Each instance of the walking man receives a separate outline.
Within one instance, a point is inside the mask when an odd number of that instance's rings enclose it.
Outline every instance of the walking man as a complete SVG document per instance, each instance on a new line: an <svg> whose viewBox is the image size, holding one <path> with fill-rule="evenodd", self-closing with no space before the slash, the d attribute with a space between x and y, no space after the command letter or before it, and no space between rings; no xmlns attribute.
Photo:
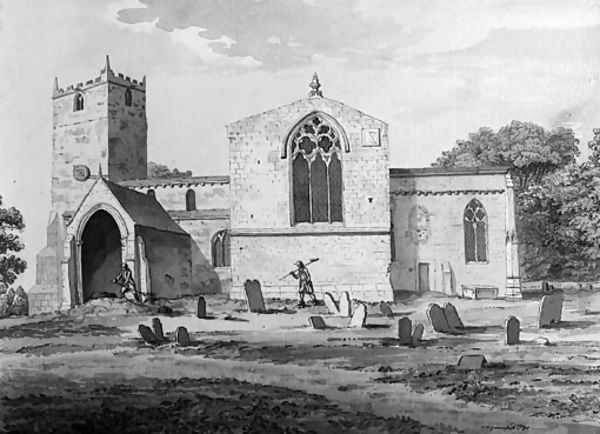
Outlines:
<svg viewBox="0 0 600 434"><path fill-rule="evenodd" d="M314 289L312 281L311 276L307 268L302 261L296 261L295 264L297 269L291 272L292 276L299 281L299 302L298 307L306 307L304 300L305 295L308 295L312 301L315 306L317 302L314 292Z"/></svg>

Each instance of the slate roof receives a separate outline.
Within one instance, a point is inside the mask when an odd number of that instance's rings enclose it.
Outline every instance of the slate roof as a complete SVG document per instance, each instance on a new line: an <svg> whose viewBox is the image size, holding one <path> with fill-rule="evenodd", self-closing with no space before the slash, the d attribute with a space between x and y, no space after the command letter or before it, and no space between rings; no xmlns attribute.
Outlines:
<svg viewBox="0 0 600 434"><path fill-rule="evenodd" d="M122 186L102 178L103 181L126 211L134 221L136 225L152 228L163 231L183 234L187 234L169 215L155 199L147 195Z"/></svg>

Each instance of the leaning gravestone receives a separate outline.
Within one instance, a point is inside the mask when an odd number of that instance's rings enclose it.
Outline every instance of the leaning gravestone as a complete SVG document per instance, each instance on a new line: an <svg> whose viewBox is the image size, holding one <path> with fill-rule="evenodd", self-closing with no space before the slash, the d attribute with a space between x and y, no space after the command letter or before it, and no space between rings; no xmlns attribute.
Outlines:
<svg viewBox="0 0 600 434"><path fill-rule="evenodd" d="M379 305L380 310L383 315L389 318L393 318L394 316L394 314L391 308L388 303L385 302L381 302Z"/></svg>
<svg viewBox="0 0 600 434"><path fill-rule="evenodd" d="M402 317L398 322L398 337L400 344L405 345L412 344L412 324L411 320L407 317Z"/></svg>
<svg viewBox="0 0 600 434"><path fill-rule="evenodd" d="M329 313L332 314L339 315L339 310L337 305L331 294L332 293L326 292L323 297L324 301L325 304L328 309Z"/></svg>
<svg viewBox="0 0 600 434"><path fill-rule="evenodd" d="M153 318L152 322L152 326L154 334L158 339L162 341L165 340L165 336L164 336L162 324L159 318Z"/></svg>
<svg viewBox="0 0 600 434"><path fill-rule="evenodd" d="M191 345L191 341L188 332L186 328L182 326L181 326L176 329L176 341L179 345L184 347L187 346Z"/></svg>
<svg viewBox="0 0 600 434"><path fill-rule="evenodd" d="M246 280L244 287L246 295L248 306L248 310L251 312L260 313L264 313L266 310L260 282L257 280Z"/></svg>
<svg viewBox="0 0 600 434"><path fill-rule="evenodd" d="M550 294L542 297L539 308L539 328L551 327L552 325L560 323L562 315L563 298L563 294Z"/></svg>
<svg viewBox="0 0 600 434"><path fill-rule="evenodd" d="M351 318L350 327L355 327L360 328L365 327L366 323L367 313L366 305L362 303L359 303L356 309Z"/></svg>
<svg viewBox="0 0 600 434"><path fill-rule="evenodd" d="M471 355L462 355L459 359L457 366L458 369L468 370L481 369L487 365L487 360L483 355L479 354L473 354Z"/></svg>
<svg viewBox="0 0 600 434"><path fill-rule="evenodd" d="M142 324L141 323L138 327L138 331L144 342L151 345L155 345L159 343L159 340L152 330L147 326Z"/></svg>
<svg viewBox="0 0 600 434"><path fill-rule="evenodd" d="M205 297L200 296L198 300L197 307L197 311L196 316L199 318L206 318L206 302L204 298Z"/></svg>
<svg viewBox="0 0 600 434"><path fill-rule="evenodd" d="M310 316L309 321L310 325L315 329L325 329L327 328L323 318L320 316Z"/></svg>
<svg viewBox="0 0 600 434"><path fill-rule="evenodd" d="M515 316L510 316L506 322L506 345L515 345L519 344L520 340L520 322Z"/></svg>
<svg viewBox="0 0 600 434"><path fill-rule="evenodd" d="M339 303L339 315L343 317L352 317L352 310L350 296L348 292L344 291L341 295Z"/></svg>
<svg viewBox="0 0 600 434"><path fill-rule="evenodd" d="M448 324L451 329L463 329L464 325L454 305L450 303L446 303L444 307L444 311L446 319Z"/></svg>
<svg viewBox="0 0 600 434"><path fill-rule="evenodd" d="M10 307L10 314L20 316L26 316L29 312L28 297L26 293L23 288L19 286L16 292L11 306Z"/></svg>
<svg viewBox="0 0 600 434"><path fill-rule="evenodd" d="M434 303L429 305L427 309L427 316L432 324L433 328L436 332L447 333L451 331L451 329L446 318L444 309L443 309L438 305Z"/></svg>
<svg viewBox="0 0 600 434"><path fill-rule="evenodd" d="M424 325L419 323L415 325L411 339L412 343L413 346L417 346L421 341L423 336L424 330Z"/></svg>

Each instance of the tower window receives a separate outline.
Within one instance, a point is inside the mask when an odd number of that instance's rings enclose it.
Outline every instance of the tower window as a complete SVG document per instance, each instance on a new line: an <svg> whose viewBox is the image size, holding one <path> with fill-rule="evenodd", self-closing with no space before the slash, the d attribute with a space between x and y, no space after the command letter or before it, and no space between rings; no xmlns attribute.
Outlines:
<svg viewBox="0 0 600 434"><path fill-rule="evenodd" d="M293 214L293 223L342 222L342 190L341 141L340 134L334 126L324 117L317 113L304 119L292 132L290 136L290 150L292 162Z"/></svg>
<svg viewBox="0 0 600 434"><path fill-rule="evenodd" d="M193 189L189 189L186 193L186 211L191 211L196 210L196 195L194 190Z"/></svg>
<svg viewBox="0 0 600 434"><path fill-rule="evenodd" d="M132 104L132 92L130 88L127 88L124 95L125 103L126 106L131 106Z"/></svg>
<svg viewBox="0 0 600 434"><path fill-rule="evenodd" d="M84 99L82 94L80 93L76 93L74 97L73 111L80 111L84 109Z"/></svg>
<svg viewBox="0 0 600 434"><path fill-rule="evenodd" d="M146 194L150 197L154 199L155 199L155 190L153 189L149 189Z"/></svg>
<svg viewBox="0 0 600 434"><path fill-rule="evenodd" d="M214 267L226 267L230 266L230 239L229 234L227 230L221 230L214 235L211 241L212 261Z"/></svg>
<svg viewBox="0 0 600 434"><path fill-rule="evenodd" d="M482 204L476 198L470 201L465 209L464 216L465 255L466 262L487 262L487 214Z"/></svg>

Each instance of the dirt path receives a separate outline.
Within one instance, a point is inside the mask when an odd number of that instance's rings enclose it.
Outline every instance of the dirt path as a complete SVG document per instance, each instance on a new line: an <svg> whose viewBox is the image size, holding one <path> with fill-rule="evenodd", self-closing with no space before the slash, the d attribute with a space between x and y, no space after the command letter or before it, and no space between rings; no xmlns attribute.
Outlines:
<svg viewBox="0 0 600 434"><path fill-rule="evenodd" d="M423 394L415 393L402 384L382 384L374 382L375 373L326 368L321 366L303 367L291 364L281 365L243 361L217 360L196 356L133 351L129 348L121 351L92 351L44 356L5 355L0 362L2 390L8 395L18 396L21 391L18 384L11 384L11 379L22 374L31 375L33 371L46 372L74 381L93 378L100 379L108 384L123 380L130 381L145 377L164 379L197 378L209 378L216 379L229 378L263 385L280 386L324 396L350 410L366 412L384 417L407 416L430 426L452 426L461 431L474 433L491 432L536 432L540 433L599 432L600 426L563 423L546 419L528 417L515 413L497 410L474 404L464 404L435 392Z"/></svg>

